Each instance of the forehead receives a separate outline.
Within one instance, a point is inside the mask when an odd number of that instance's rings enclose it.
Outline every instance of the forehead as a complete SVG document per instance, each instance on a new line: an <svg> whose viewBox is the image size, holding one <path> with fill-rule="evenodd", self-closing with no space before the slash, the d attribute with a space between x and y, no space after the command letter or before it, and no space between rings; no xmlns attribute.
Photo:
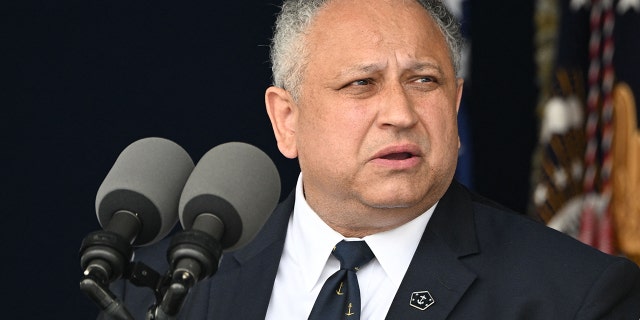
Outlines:
<svg viewBox="0 0 640 320"><path fill-rule="evenodd" d="M452 69L444 36L427 11L416 0L331 0L318 13L307 34L307 44L309 48L309 63L319 62L331 67L333 61L378 64L380 59L388 60L391 55L396 59L405 60L412 64L419 63L440 64L443 69ZM373 61L362 61L369 59Z"/></svg>

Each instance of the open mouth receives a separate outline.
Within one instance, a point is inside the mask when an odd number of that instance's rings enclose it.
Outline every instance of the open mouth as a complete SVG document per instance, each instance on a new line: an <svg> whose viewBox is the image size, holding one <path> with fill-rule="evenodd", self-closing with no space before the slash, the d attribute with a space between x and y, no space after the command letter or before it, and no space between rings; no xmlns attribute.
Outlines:
<svg viewBox="0 0 640 320"><path fill-rule="evenodd" d="M395 170L406 170L418 167L422 161L422 154L421 150L417 144L409 143L397 143L384 148L383 148L372 157L371 160L375 165L385 168Z"/></svg>
<svg viewBox="0 0 640 320"><path fill-rule="evenodd" d="M414 155L408 152L402 152L398 153L393 153L382 156L381 158L387 160L405 160L410 158L414 156Z"/></svg>

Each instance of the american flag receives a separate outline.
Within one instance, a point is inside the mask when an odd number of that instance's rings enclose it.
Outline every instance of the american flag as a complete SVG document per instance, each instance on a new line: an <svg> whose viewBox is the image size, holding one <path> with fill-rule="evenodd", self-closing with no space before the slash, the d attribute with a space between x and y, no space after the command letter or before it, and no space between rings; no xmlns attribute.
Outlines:
<svg viewBox="0 0 640 320"><path fill-rule="evenodd" d="M636 198L640 191L640 139L637 126L638 117L634 97L640 97L640 35L640 0L537 0L536 9L538 82L540 87L539 107L540 123L540 139L534 158L531 210L550 225L610 254L624 254L640 264L640 205Z"/></svg>

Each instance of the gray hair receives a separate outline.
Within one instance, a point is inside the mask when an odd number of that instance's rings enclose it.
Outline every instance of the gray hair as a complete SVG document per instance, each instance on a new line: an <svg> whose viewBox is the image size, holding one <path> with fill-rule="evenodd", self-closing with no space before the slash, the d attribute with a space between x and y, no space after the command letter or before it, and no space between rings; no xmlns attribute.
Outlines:
<svg viewBox="0 0 640 320"><path fill-rule="evenodd" d="M304 69L307 62L308 50L305 39L310 25L318 13L330 0L284 0L282 7L275 24L274 34L271 45L271 56L273 84L289 91L296 100L299 96ZM440 0L415 0L423 6L434 20L441 31L446 41L455 74L459 76L461 61L461 53L463 42L458 21Z"/></svg>

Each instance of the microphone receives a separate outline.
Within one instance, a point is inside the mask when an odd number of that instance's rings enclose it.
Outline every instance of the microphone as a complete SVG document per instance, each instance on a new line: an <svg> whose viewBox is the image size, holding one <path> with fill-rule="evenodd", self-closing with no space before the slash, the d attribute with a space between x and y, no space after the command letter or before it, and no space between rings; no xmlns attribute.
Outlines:
<svg viewBox="0 0 640 320"><path fill-rule="evenodd" d="M148 245L164 238L178 221L178 205L181 191L194 167L194 163L186 151L170 140L152 137L139 140L131 144L123 150L98 189L95 204L97 218L103 230L91 233L83 240L80 251L81 265L85 275L79 286L104 310L117 314L119 318L128 319L126 313L108 290L107 284L121 277L127 264L133 256L132 246Z"/></svg>
<svg viewBox="0 0 640 320"><path fill-rule="evenodd" d="M180 197L179 212L180 221L184 229L201 229L218 239L225 250L232 250L240 248L250 241L261 227L277 204L280 196L280 178L277 168L268 155L256 147L249 144L238 142L230 142L218 146L212 149L203 156L191 174ZM198 222L203 214L215 215L224 225L224 229L220 230L205 228Z"/></svg>
<svg viewBox="0 0 640 320"><path fill-rule="evenodd" d="M170 140L152 137L139 140L128 146L119 156L98 190L95 205L98 220L103 228L110 229L126 238L132 244L138 246L146 245L159 241L169 233L178 220L178 203L182 189L194 167L192 159L184 149ZM118 218L123 212L133 218L122 222ZM137 225L131 220L136 220L140 223Z"/></svg>
<svg viewBox="0 0 640 320"><path fill-rule="evenodd" d="M165 294L161 304L155 311L154 319L172 319L178 312L189 290L195 283L212 275L217 271L218 263L223 250L232 250L240 248L253 239L277 204L280 194L280 178L277 168L267 154L252 145L239 142L231 142L217 146L206 153L197 164L186 183L180 198L179 209L180 222L185 230L173 237L168 252L172 273L172 283Z"/></svg>

